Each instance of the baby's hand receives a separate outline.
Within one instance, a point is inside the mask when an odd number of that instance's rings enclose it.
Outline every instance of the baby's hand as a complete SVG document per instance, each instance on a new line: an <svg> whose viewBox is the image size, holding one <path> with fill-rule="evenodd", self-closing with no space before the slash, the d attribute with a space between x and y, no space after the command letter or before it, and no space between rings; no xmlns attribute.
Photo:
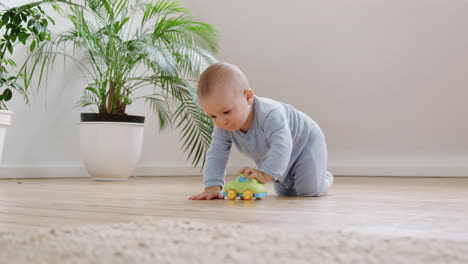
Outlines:
<svg viewBox="0 0 468 264"><path fill-rule="evenodd" d="M264 184L268 182L273 180L273 178L267 174L266 174L259 170L253 168L247 167L245 167L239 171L240 175L242 173L244 174L244 178L248 177L250 179L248 180L257 179L260 183Z"/></svg>
<svg viewBox="0 0 468 264"><path fill-rule="evenodd" d="M220 199L224 199L224 197L221 192L221 187L219 186L211 186L207 188L206 187L205 191L199 194L193 195L188 199L192 200L203 200Z"/></svg>

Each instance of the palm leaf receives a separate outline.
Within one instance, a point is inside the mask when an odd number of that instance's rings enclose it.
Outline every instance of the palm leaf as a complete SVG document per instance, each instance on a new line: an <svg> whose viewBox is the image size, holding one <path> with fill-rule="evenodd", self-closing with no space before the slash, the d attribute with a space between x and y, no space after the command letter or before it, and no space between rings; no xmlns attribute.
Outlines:
<svg viewBox="0 0 468 264"><path fill-rule="evenodd" d="M166 97L161 95L162 94L153 94L149 96L144 96L145 100L150 103L151 108L156 114L158 118L161 130L165 129L167 125L172 125L170 105Z"/></svg>
<svg viewBox="0 0 468 264"><path fill-rule="evenodd" d="M182 147L185 152L189 151L187 157L192 159L192 165L197 166L202 160L202 167L204 166L206 158L206 152L208 149L211 142L211 136L213 132L213 125L210 118L205 115L195 100L196 97L194 88L190 86L189 82L179 78L175 78L168 82L169 78L165 78L166 83L161 85L166 89L169 89L173 98L179 106L174 115L174 119L178 121L177 128L182 128L181 133L180 140L183 141Z"/></svg>

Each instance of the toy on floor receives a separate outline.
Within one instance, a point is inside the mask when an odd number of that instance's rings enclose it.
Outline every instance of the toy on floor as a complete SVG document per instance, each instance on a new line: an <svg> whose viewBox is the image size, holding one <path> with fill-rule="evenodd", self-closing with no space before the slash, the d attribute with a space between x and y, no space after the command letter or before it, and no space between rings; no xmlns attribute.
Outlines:
<svg viewBox="0 0 468 264"><path fill-rule="evenodd" d="M240 174L235 180L227 183L224 188L223 196L227 196L230 200L234 200L237 197L241 197L241 199L249 200L253 198L259 198L267 196L267 190L264 184L260 183L257 179L252 179L250 182L248 178L244 178L243 174Z"/></svg>

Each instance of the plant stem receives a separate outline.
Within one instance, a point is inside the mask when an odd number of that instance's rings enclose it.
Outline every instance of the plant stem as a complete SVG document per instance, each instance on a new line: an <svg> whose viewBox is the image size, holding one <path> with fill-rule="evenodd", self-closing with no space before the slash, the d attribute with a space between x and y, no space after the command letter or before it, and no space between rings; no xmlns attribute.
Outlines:
<svg viewBox="0 0 468 264"><path fill-rule="evenodd" d="M115 85L114 81L110 81L109 88L108 100L107 105L107 113L111 114L113 109L114 96L115 90Z"/></svg>

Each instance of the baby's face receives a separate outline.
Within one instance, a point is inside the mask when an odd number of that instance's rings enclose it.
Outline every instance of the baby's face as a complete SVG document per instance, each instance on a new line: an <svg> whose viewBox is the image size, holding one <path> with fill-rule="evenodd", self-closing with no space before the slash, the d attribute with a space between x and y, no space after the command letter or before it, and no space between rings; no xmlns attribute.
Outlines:
<svg viewBox="0 0 468 264"><path fill-rule="evenodd" d="M207 115L211 117L215 126L230 131L236 131L242 128L248 119L253 99L253 92L250 90L244 90L244 92L238 89L222 89L204 97L199 97L199 100L201 107Z"/></svg>

